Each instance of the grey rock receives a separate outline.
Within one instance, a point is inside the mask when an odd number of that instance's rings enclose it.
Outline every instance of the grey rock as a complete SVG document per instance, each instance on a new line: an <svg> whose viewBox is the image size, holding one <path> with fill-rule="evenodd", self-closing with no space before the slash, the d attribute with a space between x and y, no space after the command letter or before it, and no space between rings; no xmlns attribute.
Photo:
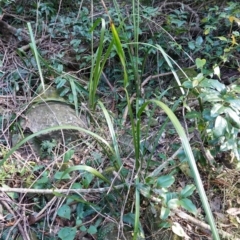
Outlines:
<svg viewBox="0 0 240 240"><path fill-rule="evenodd" d="M75 110L71 108L71 106L61 102L43 102L38 104L35 104L28 109L24 117L21 122L21 126L24 130L29 129L32 133L36 133L44 129L51 127L63 125L69 125L82 128L87 129L87 122L86 117L82 115L79 117L76 115ZM73 130L57 130L40 136L41 140L50 140L54 139L58 141L63 138L64 134L64 140L69 139L74 140L78 139L80 135L81 135L79 131Z"/></svg>

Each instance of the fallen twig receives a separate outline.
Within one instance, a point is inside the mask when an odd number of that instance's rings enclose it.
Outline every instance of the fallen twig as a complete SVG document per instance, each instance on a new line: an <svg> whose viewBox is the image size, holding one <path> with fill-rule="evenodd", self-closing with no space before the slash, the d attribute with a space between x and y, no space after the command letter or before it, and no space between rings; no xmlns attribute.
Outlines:
<svg viewBox="0 0 240 240"><path fill-rule="evenodd" d="M10 188L0 187L0 192L6 192L4 193L10 192L23 193L27 193L46 194L53 194L58 193L62 194L69 193L99 193L108 192L110 188L111 187L100 188L82 189L37 189L19 188ZM112 187L113 191L115 189L120 189L125 187L126 185L127 184L123 184L116 186Z"/></svg>
<svg viewBox="0 0 240 240"><path fill-rule="evenodd" d="M181 210L177 209L173 209L172 212L176 214L176 215L182 219L186 220L203 229L207 231L211 231L211 229L209 225L187 214ZM228 233L227 232L220 229L218 229L219 234L223 236L222 237L234 240L240 240L240 238L235 238L232 234ZM158 197L150 196L151 200L158 203L162 203L161 199L157 198ZM143 195L145 194L143 191ZM141 188L140 191L141 193Z"/></svg>
<svg viewBox="0 0 240 240"><path fill-rule="evenodd" d="M181 218L187 220L187 221L192 223L205 230L207 230L211 231L211 229L209 225L191 216L180 210L176 209L175 211L174 209L174 213ZM232 234L228 233L227 232L220 229L218 229L219 234L221 234L223 238L226 238L234 240L240 240L240 238L235 238Z"/></svg>
<svg viewBox="0 0 240 240"><path fill-rule="evenodd" d="M1 199L0 200L2 204L9 212L14 218L15 219L15 223L18 227L20 233L21 233L23 240L30 240L30 239L27 232L25 232L23 227L22 226L20 222L23 219L18 219L17 221L17 217L15 213L8 204L7 202ZM4 197L3 194L0 194L1 197Z"/></svg>

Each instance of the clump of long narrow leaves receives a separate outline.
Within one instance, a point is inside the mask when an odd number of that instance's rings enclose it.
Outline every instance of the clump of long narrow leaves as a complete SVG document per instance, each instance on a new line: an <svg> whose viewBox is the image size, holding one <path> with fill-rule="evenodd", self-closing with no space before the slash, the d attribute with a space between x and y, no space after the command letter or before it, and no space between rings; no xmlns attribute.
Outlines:
<svg viewBox="0 0 240 240"><path fill-rule="evenodd" d="M40 77L41 81L41 83L43 91L45 91L45 87L43 75L41 67L39 58L39 54L37 50L36 44L33 33L32 28L30 23L28 22L27 24L30 35L31 43L31 50L33 51L36 61Z"/></svg>
<svg viewBox="0 0 240 240"><path fill-rule="evenodd" d="M102 27L99 45L98 49L93 59L89 87L89 104L92 109L94 109L96 104L96 93L102 71L105 64L111 52L113 45L114 44L121 63L122 64L124 80L124 85L129 113L131 123L136 162L135 167L136 173L141 166L140 157L140 137L141 131L140 124L141 126L140 117L141 115L149 103L153 103L164 110L173 124L181 140L183 147L188 158L188 161L194 177L195 183L197 188L213 234L213 238L216 240L220 240L215 223L203 186L195 161L194 156L186 135L179 121L173 112L163 102L156 100L150 100L143 104L139 110L137 108L137 122L135 123L127 87L128 87L129 81L127 73L127 67L125 55L117 30L111 20L110 25L112 32L113 39L109 45L104 56L103 57L105 22L102 18L94 24L93 29L101 22L102 23ZM12 153L29 140L37 136L51 131L68 129L75 130L88 134L97 139L107 154L116 156L115 157L118 169L122 164L120 157L116 139L112 124L105 108L102 103L99 103L105 115L109 127L113 142L114 150L107 141L98 135L88 130L79 127L67 126L60 126L48 128L26 137L13 147L4 157L2 161L0 161L0 167L10 157ZM140 204L140 191L136 186L135 193L135 214L134 233L133 240L137 239L139 232ZM107 183L110 183L105 177L96 170L88 166L77 166L66 170L69 172L76 170L85 170L90 172ZM157 45L158 46L152 46L162 53L163 56L171 68L173 68L167 56L161 46ZM44 83L36 49L37 46L33 47L39 70L41 80L44 90ZM135 178L135 185L137 186L140 180L137 175ZM71 86L75 92L74 87L72 83ZM174 74L176 79L179 78ZM181 88L182 93L184 93L183 89Z"/></svg>
<svg viewBox="0 0 240 240"><path fill-rule="evenodd" d="M150 102L154 103L158 106L163 109L170 119L174 126L181 140L183 147L188 158L188 162L194 177L195 183L198 191L205 211L212 231L213 237L216 240L220 240L218 232L216 227L214 218L209 205L208 201L202 182L199 172L197 168L193 153L186 135L184 130L179 121L173 112L165 104L160 101L156 100L152 100L146 103L139 109L137 118L137 122L136 126L133 117L130 101L127 90L128 80L126 68L126 62L124 53L121 42L116 29L112 21L111 24L111 28L113 36L115 46L119 57L122 64L124 75L124 87L127 98L127 100L132 129L135 151L136 169L137 171L140 165L139 158L140 150L139 152L140 134L140 118L141 114ZM140 194L136 187L135 202L135 216L134 235L133 240L137 239L139 224L140 206L140 202L139 198ZM165 53L161 47L159 45L155 46L152 46L162 53L164 57L172 69L173 69L171 64ZM139 182L139 179L137 175L135 179L136 186ZM184 92L182 88L181 90L184 95ZM174 77L178 80L177 76ZM179 86L181 84L178 82Z"/></svg>
<svg viewBox="0 0 240 240"><path fill-rule="evenodd" d="M93 54L93 58L92 62L90 78L89 87L89 108L94 109L96 105L96 93L99 82L102 72L104 66L111 52L111 50L113 46L113 41L111 41L104 56L103 57L104 40L104 36L106 28L106 24L104 19L100 19L95 22L91 30L92 32L100 22L101 20L102 25L101 32L98 49L97 50L95 54Z"/></svg>
<svg viewBox="0 0 240 240"><path fill-rule="evenodd" d="M117 171L122 165L122 163L119 151L118 144L116 137L116 136L113 125L111 119L107 110L103 104L103 103L99 101L98 103L102 109L106 119L110 133L112 140L113 147L115 152L116 159L116 163L117 167L116 166Z"/></svg>

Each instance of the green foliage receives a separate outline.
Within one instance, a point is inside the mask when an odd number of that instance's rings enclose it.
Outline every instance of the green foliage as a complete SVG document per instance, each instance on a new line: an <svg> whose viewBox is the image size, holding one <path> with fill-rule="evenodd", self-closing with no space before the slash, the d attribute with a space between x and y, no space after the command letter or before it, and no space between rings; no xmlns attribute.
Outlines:
<svg viewBox="0 0 240 240"><path fill-rule="evenodd" d="M65 227L61 229L58 233L58 237L63 240L74 240L76 235L77 229L75 228Z"/></svg>
<svg viewBox="0 0 240 240"><path fill-rule="evenodd" d="M44 157L53 155L52 154L54 149L57 145L56 139L55 141L54 139L50 141L51 140L48 140L42 141L41 146L41 150L43 158Z"/></svg>
<svg viewBox="0 0 240 240"><path fill-rule="evenodd" d="M104 66L109 56L113 45L113 41L110 43L105 55L103 55L104 34L105 32L105 20L103 19L100 21L102 22L102 26L99 44L99 46L96 53L93 57L92 65L91 70L90 80L89 91L89 105L91 109L95 109L96 103L96 94L97 88L99 84L100 77L102 73ZM93 29L96 27L99 21L97 21L93 27ZM103 60L102 58L103 56Z"/></svg>
<svg viewBox="0 0 240 240"><path fill-rule="evenodd" d="M193 90L197 90L198 96L203 102L204 106L205 106L200 117L199 113L197 116L198 122L198 126L199 130L203 132L206 140L213 150L213 154L218 151L231 153L232 159L236 158L239 162L240 159L239 154L240 151L239 146L237 139L239 132L240 125L239 112L239 88L237 82L227 86L216 79L209 77L215 73L208 71L208 74L204 74L206 71L204 67L206 63L206 59L196 59L196 65L202 72L192 79L192 81L187 81L183 83L183 86L189 89ZM220 76L220 69L219 67L218 75Z"/></svg>
<svg viewBox="0 0 240 240"><path fill-rule="evenodd" d="M32 30L29 29L33 46L31 48L35 57L20 56L27 66L38 70L43 90L48 77L63 98L74 106L77 116L82 102L87 101L91 111L91 120L102 110L106 123L104 127L98 122L100 128L104 128L105 135L93 124L91 131L77 127L61 126L46 129L25 138L4 155L1 165L8 160L12 153L32 138L49 131L71 129L80 131L97 140L96 149L101 152L91 154L95 161L89 161L85 164L70 166L75 150L69 149L61 156L63 163L59 169L46 169L42 166L35 166L34 170L39 176L33 183L33 188L54 188L69 181L76 171L80 176L77 182L71 185L72 189L85 189L98 187L111 186L111 191L94 204L75 194L69 194L62 206L57 209L58 217L69 221L76 220L74 227L62 227L58 233L60 239L75 239L78 230L90 235L98 233L98 238L102 239L114 227L110 224L105 228L99 227L103 220L98 216L96 223L83 224L86 218L101 210L101 214L108 214L119 220L121 215L115 203L123 205L122 197L115 187L117 181L128 184L125 180L130 172L134 198L128 201L134 201L134 213L127 208L122 220L134 228L134 239L138 238L143 232L140 220L141 209L140 194L154 206L154 199L161 204L161 212L157 215L162 221L160 227L172 227L173 232L183 236L182 228L175 223L171 225L169 218L172 211L181 207L193 214L197 214L197 209L190 198L197 187L215 239L219 238L198 170L194 159L200 159L200 151L191 147L184 131L173 111L169 109L167 105L176 107L181 101L188 112L184 116L185 126L190 121L191 127L184 129L191 133L193 128L198 129L208 149L215 158L217 152L228 152L231 157L240 161L239 136L240 121L239 114L240 104L239 97L240 91L237 78L231 79L229 86L222 80L222 71L227 68L238 69L239 35L239 3L230 2L223 8L216 6L197 14L184 5L172 8L165 14L166 9L162 9L160 14L159 8L149 6L141 8L134 0L131 10L127 13L114 1L114 8L110 3L108 12L99 19L89 17L89 9L83 7L78 11L70 11L66 14L66 9L58 10L56 2L37 3L31 12L47 23L46 30L54 41L61 39L63 45L70 47L73 56L69 56L69 48L50 56L48 51L37 50ZM142 140L145 134L151 134L149 122L147 133L142 130L142 115L151 122L157 108L161 108L169 117L176 129L166 129L168 133L174 136L178 134L185 152L184 156L190 175L195 178L195 185L187 185L179 191L174 191L175 173L160 175L161 170L157 169L156 174L148 174L158 141L151 148ZM125 168L123 159L127 157L120 151L118 136L119 122L130 121L134 155L134 165L130 170ZM98 89L104 94L108 91L102 81L104 73L114 87L109 95L114 102L120 116L127 106L128 114L124 119L113 119L113 115L103 103L106 95L99 101ZM30 73L24 68L18 67L3 80L9 82L8 88L3 87L3 95L10 91L19 93L24 87L21 82ZM152 78L148 83L148 89L141 85L145 77L172 71L179 91L172 97L169 93L169 84L167 77L158 87ZM56 141L43 141L40 146L43 156L51 156L57 145ZM80 76L71 75L67 72L71 67L82 71L89 83L79 81ZM14 169L8 166L7 171L0 171L1 182L3 183L14 174ZM198 98L199 104L194 111L189 108L188 101L190 97ZM77 202L76 213L72 212L69 204L73 199ZM169 121L168 117L158 133L161 135ZM30 80L29 87L35 87L36 82ZM160 158L166 159L166 153L159 153ZM19 13L25 11L19 6L15 6ZM39 24L34 31L42 32ZM32 185L32 173L27 185ZM195 62L196 69L188 67ZM111 143L104 137L111 136ZM170 152L176 149L171 144ZM12 3L6 1L2 1L7 5ZM147 151L152 152L149 158ZM69 64L74 59L74 65ZM90 148L92 143L86 143ZM162 23L157 23L156 18ZM197 34L192 32L197 29ZM5 73L0 72L0 77ZM86 70L90 67L90 73ZM70 58L69 62L65 59Z"/></svg>
<svg viewBox="0 0 240 240"><path fill-rule="evenodd" d="M64 204L66 205L63 205L59 208L57 213L58 215L59 216L66 219L70 220L71 214L71 209L68 205Z"/></svg>

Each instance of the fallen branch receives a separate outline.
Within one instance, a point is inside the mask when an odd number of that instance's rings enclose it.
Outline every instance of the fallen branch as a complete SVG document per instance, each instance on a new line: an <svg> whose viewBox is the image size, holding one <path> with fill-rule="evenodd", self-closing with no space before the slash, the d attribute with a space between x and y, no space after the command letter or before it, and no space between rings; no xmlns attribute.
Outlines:
<svg viewBox="0 0 240 240"><path fill-rule="evenodd" d="M68 193L66 194L73 193L100 193L107 192L112 188L108 187L103 188L87 189L36 189L16 188L7 188L1 187L0 190L2 192L6 192L29 193L46 194L63 193L61 194ZM182 219L186 220L190 222L207 231L211 231L211 229L209 225L191 216L180 210L176 209L172 210L176 215ZM225 238L233 239L236 240L240 240L240 238L236 238L231 234L224 231L218 228L218 232ZM161 199L151 196L151 200L157 203L161 203ZM111 189L119 189L123 188L127 185L126 184L122 184L117 186ZM145 195L144 191L142 194ZM131 184L128 185L131 186Z"/></svg>
<svg viewBox="0 0 240 240"><path fill-rule="evenodd" d="M0 192L5 192L5 193L9 192L22 193L26 194L26 193L45 194L53 194L58 193L62 194L77 193L100 193L107 192L112 189L110 187L100 188L82 189L37 189L19 188L12 188L6 187L8 188L2 187L0 187ZM112 187L113 191L115 189L120 189L125 187L126 185L127 184L122 184L120 185L119 185Z"/></svg>
<svg viewBox="0 0 240 240"><path fill-rule="evenodd" d="M20 36L22 41L29 42L30 42L30 38L19 29L17 29L13 27L4 21L2 20L0 20L0 28L2 33L5 34L8 32L17 37Z"/></svg>
<svg viewBox="0 0 240 240"><path fill-rule="evenodd" d="M39 39L35 40L36 45L40 43L50 37L50 35L47 35ZM18 49L21 51L25 51L29 49L30 47L30 43L26 45L25 45Z"/></svg>
<svg viewBox="0 0 240 240"><path fill-rule="evenodd" d="M209 225L189 215L182 211L177 209L178 210L174 210L174 213L182 219L187 220L187 221L192 223L205 230L211 231L211 229ZM227 232L220 229L218 229L219 234L222 235L223 238L226 238L234 240L240 240L240 238L235 238L232 234L228 233Z"/></svg>
<svg viewBox="0 0 240 240"><path fill-rule="evenodd" d="M187 220L189 222L190 222L204 230L212 232L211 231L211 229L209 225L193 217L178 209L173 209L172 212L176 214L176 215L182 219ZM240 240L240 238L235 238L232 234L228 233L227 232L220 229L218 229L219 234L222 235L223 238L226 238L234 240ZM162 203L161 199L157 198L158 197L150 196L151 200L157 203ZM146 193L142 192L143 195L146 195L144 194ZM141 193L141 188L140 191Z"/></svg>

